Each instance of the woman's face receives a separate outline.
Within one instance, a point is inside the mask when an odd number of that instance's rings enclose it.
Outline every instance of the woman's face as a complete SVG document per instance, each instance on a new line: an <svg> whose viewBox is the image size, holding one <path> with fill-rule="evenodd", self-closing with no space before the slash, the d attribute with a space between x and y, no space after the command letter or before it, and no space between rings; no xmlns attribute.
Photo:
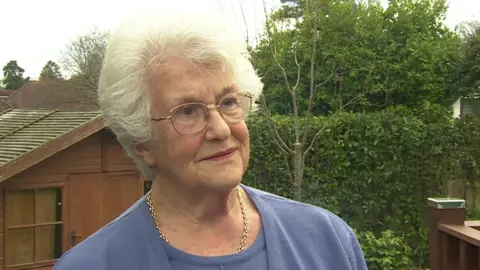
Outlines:
<svg viewBox="0 0 480 270"><path fill-rule="evenodd" d="M175 185L186 186L190 188L199 188L220 189L231 188L239 184L248 165L249 155L249 134L245 122L229 123L224 120L217 110L210 110L207 126L202 131L187 135L182 135L176 131L170 120L152 121L153 131L155 139L141 147L137 147L137 153L144 157L146 163L156 169L157 179L161 181L168 181ZM168 58L166 63L149 73L149 88L151 100L151 117L156 118L169 116L171 109L179 105L189 102L197 102L209 105L215 105L229 93L240 91L235 83L232 75L218 70L209 71L201 70L194 66L192 61L178 58ZM229 154L214 158L208 158L224 151Z"/></svg>

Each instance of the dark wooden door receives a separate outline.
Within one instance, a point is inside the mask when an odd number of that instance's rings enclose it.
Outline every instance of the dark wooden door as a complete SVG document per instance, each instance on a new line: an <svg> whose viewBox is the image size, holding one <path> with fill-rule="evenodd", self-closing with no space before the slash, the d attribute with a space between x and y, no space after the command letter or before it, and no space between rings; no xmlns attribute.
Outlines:
<svg viewBox="0 0 480 270"><path fill-rule="evenodd" d="M138 172L134 173L131 172L127 173L113 173L105 174L103 180L103 218L104 224L106 224L118 217L143 195L143 185Z"/></svg>
<svg viewBox="0 0 480 270"><path fill-rule="evenodd" d="M68 205L69 209L68 213L69 219L69 247L72 247L84 240L102 226L103 222L103 205L102 201L103 197L102 180L102 173L96 174L77 174L69 176L69 203Z"/></svg>
<svg viewBox="0 0 480 270"><path fill-rule="evenodd" d="M127 173L80 174L70 175L69 178L69 246L71 247L79 243L121 214L138 199L143 192L138 173L129 172Z"/></svg>

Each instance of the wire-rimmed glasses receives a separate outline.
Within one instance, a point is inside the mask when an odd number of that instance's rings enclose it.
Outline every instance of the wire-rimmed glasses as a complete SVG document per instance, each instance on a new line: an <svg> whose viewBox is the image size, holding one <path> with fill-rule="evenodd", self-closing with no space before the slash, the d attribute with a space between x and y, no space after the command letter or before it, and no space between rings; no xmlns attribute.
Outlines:
<svg viewBox="0 0 480 270"><path fill-rule="evenodd" d="M156 121L170 120L170 121L177 132L183 135L193 134L202 131L207 126L209 119L209 112L214 109L218 111L225 121L229 123L235 123L245 120L249 115L252 105L252 95L247 92L237 92L228 94L219 101L217 105L208 105L201 103L193 102L182 104L171 109L169 117L159 117L151 118L151 120Z"/></svg>

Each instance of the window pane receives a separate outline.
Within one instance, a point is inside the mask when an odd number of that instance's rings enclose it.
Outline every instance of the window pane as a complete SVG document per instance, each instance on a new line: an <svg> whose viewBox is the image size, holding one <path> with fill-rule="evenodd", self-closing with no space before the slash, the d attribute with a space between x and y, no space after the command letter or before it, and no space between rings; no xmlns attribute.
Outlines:
<svg viewBox="0 0 480 270"><path fill-rule="evenodd" d="M43 223L49 223L59 221L61 221L61 188L47 188L43 189L37 189L36 206L36 224Z"/></svg>
<svg viewBox="0 0 480 270"><path fill-rule="evenodd" d="M12 265L25 263L29 263L33 262L34 258L34 240L34 228L22 228L20 229L9 229L7 232L7 252L6 259L7 265Z"/></svg>
<svg viewBox="0 0 480 270"><path fill-rule="evenodd" d="M7 226L29 225L34 223L33 217L34 217L34 190L11 190L7 191L6 210Z"/></svg>
<svg viewBox="0 0 480 270"><path fill-rule="evenodd" d="M38 261L52 260L60 257L62 250L62 224L58 224L54 225L50 225L42 226L37 227L36 232L35 252L36 252L35 258L37 262Z"/></svg>
<svg viewBox="0 0 480 270"><path fill-rule="evenodd" d="M152 182L153 181L146 181L145 179L144 184L144 194L146 194L151 190Z"/></svg>

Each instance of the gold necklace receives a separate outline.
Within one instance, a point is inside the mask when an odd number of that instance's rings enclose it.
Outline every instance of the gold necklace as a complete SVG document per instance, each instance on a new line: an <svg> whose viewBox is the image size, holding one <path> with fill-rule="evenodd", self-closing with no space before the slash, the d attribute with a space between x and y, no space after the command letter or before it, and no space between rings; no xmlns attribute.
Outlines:
<svg viewBox="0 0 480 270"><path fill-rule="evenodd" d="M235 189L237 190L237 195L239 202L243 219L244 227L242 236L239 247L238 247L236 252L238 253L244 250L248 236L248 218L246 213L242 195L241 194L239 186ZM149 208L150 213L152 217L156 228L158 232L160 237L166 242L168 243L169 242L161 230L160 227L155 211L152 201L151 190L147 195L147 204Z"/></svg>

